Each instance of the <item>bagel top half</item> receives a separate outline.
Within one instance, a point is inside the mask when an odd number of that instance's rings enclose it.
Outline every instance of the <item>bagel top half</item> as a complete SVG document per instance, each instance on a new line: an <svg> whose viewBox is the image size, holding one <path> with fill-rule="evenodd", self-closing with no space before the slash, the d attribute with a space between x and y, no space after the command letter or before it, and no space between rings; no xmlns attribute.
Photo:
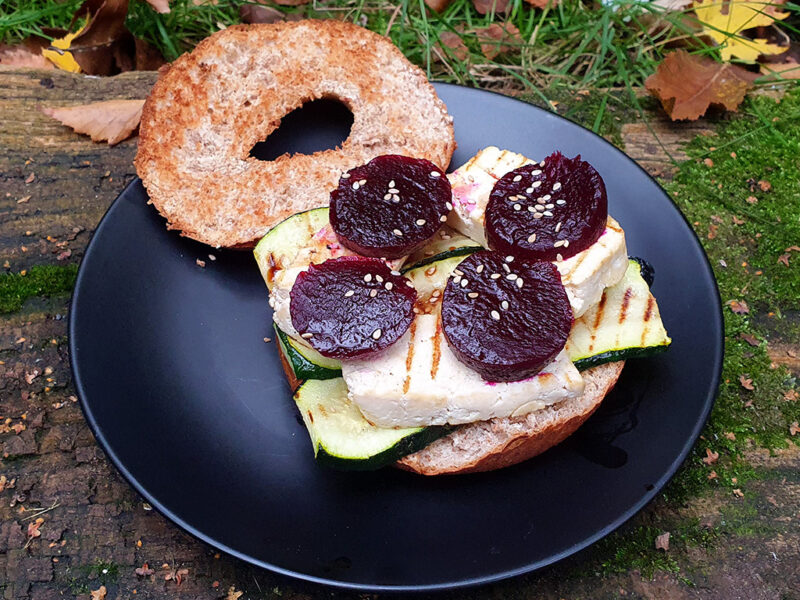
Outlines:
<svg viewBox="0 0 800 600"><path fill-rule="evenodd" d="M381 154L403 154L428 159L445 170L455 148L452 118L421 70L410 63L388 39L353 24L329 19L231 27L216 33L162 71L144 106L140 128L140 140L135 165L153 203L173 230L215 247L250 246L281 220L298 211L328 204L330 191L336 187L340 174ZM261 161L248 155L254 145L280 126L281 118L311 100L322 98L338 99L352 111L354 119L350 134L340 149L317 152L310 155L284 155L273 161Z"/></svg>

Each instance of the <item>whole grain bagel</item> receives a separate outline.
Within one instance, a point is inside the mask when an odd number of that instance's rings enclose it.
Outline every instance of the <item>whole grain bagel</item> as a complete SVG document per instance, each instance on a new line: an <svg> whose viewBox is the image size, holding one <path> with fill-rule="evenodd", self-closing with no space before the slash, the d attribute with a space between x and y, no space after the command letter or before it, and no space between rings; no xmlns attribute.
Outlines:
<svg viewBox="0 0 800 600"><path fill-rule="evenodd" d="M428 159L445 170L455 148L452 119L423 72L411 64L388 39L353 24L331 20L304 21L231 27L214 34L162 71L143 109L136 166L152 202L174 230L215 247L250 246L278 222L298 211L327 204L330 191L336 186L341 173L382 154L403 154ZM350 134L340 148L307 155L284 155L273 161L261 161L248 155L253 146L277 128L283 117L309 101L323 98L339 100L352 111L354 119Z"/></svg>

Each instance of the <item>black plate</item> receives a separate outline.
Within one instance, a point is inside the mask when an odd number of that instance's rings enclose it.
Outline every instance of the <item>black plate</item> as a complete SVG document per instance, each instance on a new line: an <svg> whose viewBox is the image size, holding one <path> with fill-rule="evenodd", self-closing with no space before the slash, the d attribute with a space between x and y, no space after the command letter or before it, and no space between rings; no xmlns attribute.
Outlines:
<svg viewBox="0 0 800 600"><path fill-rule="evenodd" d="M493 581L534 570L580 550L618 527L651 500L680 466L698 436L715 398L722 361L722 321L719 298L710 266L695 235L666 194L633 161L599 137L555 115L504 96L451 85L436 86L454 118L459 147L452 164L458 166L485 145L497 145L539 158L558 148L569 156L580 153L606 178L611 213L625 228L630 253L647 258L656 268L655 292L673 344L669 352L652 359L629 361L618 384L596 415L566 443L522 465L493 473L456 477L426 478L391 469L373 473L337 472L316 466L306 431L298 420L273 344L264 344L263 336L273 337L267 292L249 252L215 252L217 261L208 260L209 249L166 230L138 179L119 196L97 229L83 260L72 304L70 338L75 383L89 424L116 467L152 505L192 534L222 550L273 571L338 586L373 591L449 588ZM327 107L292 119L288 150L309 151L347 135L338 110L334 122L326 122ZM196 258L206 259L206 268L196 266Z"/></svg>

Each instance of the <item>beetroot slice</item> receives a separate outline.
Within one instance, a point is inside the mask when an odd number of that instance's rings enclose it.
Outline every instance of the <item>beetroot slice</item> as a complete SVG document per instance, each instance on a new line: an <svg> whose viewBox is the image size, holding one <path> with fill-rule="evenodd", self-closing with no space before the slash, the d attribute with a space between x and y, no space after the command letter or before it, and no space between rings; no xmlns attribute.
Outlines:
<svg viewBox="0 0 800 600"><path fill-rule="evenodd" d="M486 211L485 226L489 248L526 258L550 261L569 258L592 245L604 231L608 215L606 190L603 180L594 168L578 156L570 160L559 152L555 152L540 163L521 167L510 172L497 181L490 196Z"/></svg>
<svg viewBox="0 0 800 600"><path fill-rule="evenodd" d="M383 155L349 171L340 179L338 188L331 193L330 206L330 222L341 243L352 251L367 256L387 258L398 258L414 252L439 230L451 209L451 187L443 172L430 161L397 155Z"/></svg>
<svg viewBox="0 0 800 600"><path fill-rule="evenodd" d="M552 263L533 261L503 255L494 251L482 251L471 255L461 262L446 285L442 306L442 321L443 331L456 357L489 381L517 381L534 375L553 359L564 347L573 322L573 313L558 271Z"/></svg>
<svg viewBox="0 0 800 600"><path fill-rule="evenodd" d="M308 271L300 273L290 292L290 312L293 326L310 345L324 356L340 359L357 357L386 348L400 338L409 327L414 317L413 306L416 300L416 292L408 279L391 270L380 260L355 256L346 256L328 260L318 265L311 264Z"/></svg>

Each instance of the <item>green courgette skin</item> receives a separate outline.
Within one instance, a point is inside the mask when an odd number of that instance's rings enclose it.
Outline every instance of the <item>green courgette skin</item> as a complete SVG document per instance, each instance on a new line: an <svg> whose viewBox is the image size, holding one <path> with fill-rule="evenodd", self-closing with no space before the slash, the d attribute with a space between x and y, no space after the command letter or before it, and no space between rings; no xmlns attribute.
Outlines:
<svg viewBox="0 0 800 600"><path fill-rule="evenodd" d="M417 433L407 436L392 447L368 458L362 459L351 459L329 454L322 445L319 446L315 460L321 465L338 470L357 471L366 471L377 470L394 463L403 457L418 451L437 439L446 435L452 431L452 427L431 426L423 429Z"/></svg>
<svg viewBox="0 0 800 600"><path fill-rule="evenodd" d="M466 256L484 249L480 246L465 246L438 254L417 262L412 265L403 268L402 273L406 273L412 270L420 267L429 265L436 262L459 256Z"/></svg>
<svg viewBox="0 0 800 600"><path fill-rule="evenodd" d="M291 346L288 335L275 325L274 328L279 344L279 351L283 352L294 373L296 378L301 381L310 380L323 380L341 377L341 370L334 370L316 364L310 361Z"/></svg>
<svg viewBox="0 0 800 600"><path fill-rule="evenodd" d="M575 361L574 364L577 369L581 371L610 362L615 362L635 358L647 358L664 352L669 349L669 344L642 348L631 348L616 350L605 352Z"/></svg>

